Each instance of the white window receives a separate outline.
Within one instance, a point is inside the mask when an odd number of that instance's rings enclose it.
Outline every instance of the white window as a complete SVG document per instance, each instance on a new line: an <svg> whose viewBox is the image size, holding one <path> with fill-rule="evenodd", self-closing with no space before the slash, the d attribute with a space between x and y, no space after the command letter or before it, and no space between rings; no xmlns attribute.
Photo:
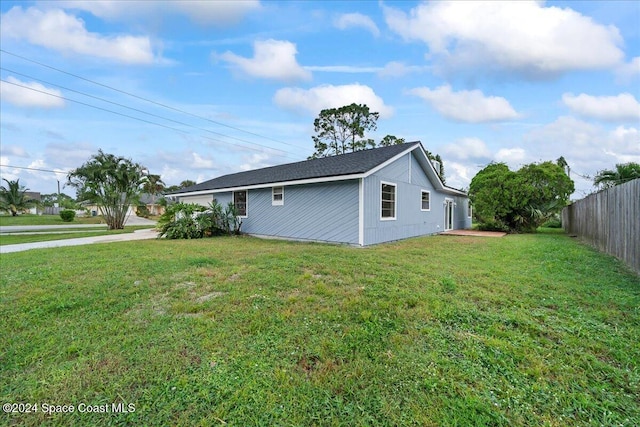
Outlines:
<svg viewBox="0 0 640 427"><path fill-rule="evenodd" d="M284 203L284 187L280 186L281 187L272 187L272 205L275 206L283 205Z"/></svg>
<svg viewBox="0 0 640 427"><path fill-rule="evenodd" d="M381 220L396 220L396 185L394 184L382 182L381 185Z"/></svg>
<svg viewBox="0 0 640 427"><path fill-rule="evenodd" d="M233 202L235 207L237 211L238 216L242 217L246 217L248 212L247 207L247 190L240 191L233 191Z"/></svg>
<svg viewBox="0 0 640 427"><path fill-rule="evenodd" d="M472 205L470 201L470 199L467 203L467 215L470 219L472 216Z"/></svg>
<svg viewBox="0 0 640 427"><path fill-rule="evenodd" d="M428 191L422 190L421 193L421 210L424 211L430 211L430 192Z"/></svg>

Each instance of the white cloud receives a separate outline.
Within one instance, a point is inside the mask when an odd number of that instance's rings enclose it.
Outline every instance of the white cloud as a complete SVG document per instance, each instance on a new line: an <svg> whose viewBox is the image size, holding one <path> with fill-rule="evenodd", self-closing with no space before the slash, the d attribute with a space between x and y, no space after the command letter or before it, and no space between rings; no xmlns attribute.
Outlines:
<svg viewBox="0 0 640 427"><path fill-rule="evenodd" d="M608 155L614 156L620 163L635 162L640 163L640 130L632 127L628 128L620 126L609 133L607 148L605 151Z"/></svg>
<svg viewBox="0 0 640 427"><path fill-rule="evenodd" d="M572 70L609 68L617 66L625 56L620 48L623 42L617 27L601 25L569 8L547 7L541 1L450 1L424 3L412 9L408 14L395 8L383 7L386 21L389 27L406 40L417 40L428 44L430 54L438 55L448 66L461 70L478 64L489 69L514 71L533 77L553 75Z"/></svg>
<svg viewBox="0 0 640 427"><path fill-rule="evenodd" d="M633 58L627 63L620 65L616 70L616 74L619 81L626 83L630 82L634 79L640 78L640 56Z"/></svg>
<svg viewBox="0 0 640 427"><path fill-rule="evenodd" d="M592 176L599 170L612 168L617 163L622 163L631 161L640 162L640 133L638 129L633 127L618 127L612 130L605 129L601 126L571 117L564 116L545 126L531 132L524 137L524 142L537 151L546 153L554 158L564 156L573 170L584 175Z"/></svg>
<svg viewBox="0 0 640 427"><path fill-rule="evenodd" d="M59 90L48 88L41 84L36 82L23 82L11 76L6 77L6 82L0 82L0 92L2 101L21 107L57 108L64 107L64 100L59 97L63 95Z"/></svg>
<svg viewBox="0 0 640 427"><path fill-rule="evenodd" d="M450 119L463 122L477 123L508 120L517 118L518 114L505 98L492 96L486 97L480 90L452 92L450 85L444 85L432 90L426 87L415 88L408 91L408 93L419 97L425 100L442 115Z"/></svg>
<svg viewBox="0 0 640 427"><path fill-rule="evenodd" d="M250 76L285 81L310 80L312 76L310 72L299 65L296 60L297 49L295 44L287 41L272 40L258 41L254 42L254 58L245 58L237 55L231 52L226 52L220 55L215 56L238 67L241 71Z"/></svg>
<svg viewBox="0 0 640 427"><path fill-rule="evenodd" d="M408 74L413 73L417 73L427 71L432 67L424 66L407 65L401 62L397 61L392 61L385 64L384 68L379 71L378 75L381 77L401 77Z"/></svg>
<svg viewBox="0 0 640 427"><path fill-rule="evenodd" d="M45 11L32 7L24 10L19 6L15 6L3 15L1 19L1 33L3 37L7 37L26 40L30 43L52 49L65 54L78 54L101 58L116 62L128 64L150 64L158 61L153 52L149 37L125 35L106 36L88 31L83 20L58 9L49 9Z"/></svg>
<svg viewBox="0 0 640 427"><path fill-rule="evenodd" d="M616 96L592 96L583 93L577 96L570 93L565 93L562 97L563 102L567 106L575 113L581 116L609 121L638 121L640 118L640 104L631 93L623 93Z"/></svg>
<svg viewBox="0 0 640 427"><path fill-rule="evenodd" d="M521 148L505 148L498 150L494 157L497 162L504 162L513 167L517 167L522 162L525 160L526 154L525 150Z"/></svg>
<svg viewBox="0 0 640 427"><path fill-rule="evenodd" d="M270 162L271 158L268 154L264 153L256 153L244 158L245 162L239 166L240 171L245 171L257 169L266 167L274 165Z"/></svg>
<svg viewBox="0 0 640 427"><path fill-rule="evenodd" d="M381 34L377 26L371 18L365 15L358 13L346 13L348 14L343 14L337 17L334 22L335 27L342 30L345 30L349 28L364 28L377 38Z"/></svg>
<svg viewBox="0 0 640 427"><path fill-rule="evenodd" d="M215 167L215 164L213 160L209 158L206 158L195 152L191 152L191 160L190 164L192 168L197 169L211 169Z"/></svg>
<svg viewBox="0 0 640 427"><path fill-rule="evenodd" d="M166 0L161 2L149 1L128 1L114 0L106 1L90 0L88 1L68 1L56 2L61 7L85 10L100 18L112 20L121 20L128 21L132 19L140 20L149 19L153 20L163 16L167 19L172 19L177 15L183 15L200 24L225 26L236 23L248 13L260 8L260 2L256 0L227 0L205 1L207 0L175 1Z"/></svg>
<svg viewBox="0 0 640 427"><path fill-rule="evenodd" d="M304 66L304 69L311 71L325 72L348 73L373 73L380 72L382 69L378 67L354 66L348 65L336 65L332 66Z"/></svg>
<svg viewBox="0 0 640 427"><path fill-rule="evenodd" d="M491 158L491 153L484 141L478 138L463 138L453 143L445 145L442 149L443 154L459 160L467 160L471 159L480 160L487 160Z"/></svg>
<svg viewBox="0 0 640 427"><path fill-rule="evenodd" d="M8 155L25 158L26 158L30 157L24 148L20 146L7 144L3 144L1 148L3 154Z"/></svg>
<svg viewBox="0 0 640 427"><path fill-rule="evenodd" d="M356 84L333 86L335 85L325 85L317 86L307 90L298 88L283 88L277 91L274 97L274 101L279 107L295 111L302 109L307 111L314 115L319 114L321 110L331 108L337 108L354 103L361 104L366 104L372 112L379 112L381 118L387 118L393 115L393 108L385 105L383 100L368 86L355 83Z"/></svg>

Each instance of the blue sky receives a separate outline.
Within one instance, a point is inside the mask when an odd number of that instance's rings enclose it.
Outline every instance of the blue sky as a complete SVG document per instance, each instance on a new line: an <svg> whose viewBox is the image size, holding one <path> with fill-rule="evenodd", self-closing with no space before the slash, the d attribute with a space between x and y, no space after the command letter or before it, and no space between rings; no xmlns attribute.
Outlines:
<svg viewBox="0 0 640 427"><path fill-rule="evenodd" d="M189 178L198 182L228 173L307 159L313 152L313 121L321 109L362 102L380 113L377 131L369 136L377 140L388 134L422 142L426 149L443 156L448 185L464 189L479 169L492 161L504 161L514 169L526 163L567 158L579 199L593 190L587 177L621 162L640 161L640 3L632 1L506 2L404 2L400 1L308 2L247 1L181 2L79 1L1 2L1 82L0 172L3 179L17 179L33 191L52 193L67 171L79 166L99 150L132 158L171 185ZM60 171L55 173L13 167Z"/></svg>

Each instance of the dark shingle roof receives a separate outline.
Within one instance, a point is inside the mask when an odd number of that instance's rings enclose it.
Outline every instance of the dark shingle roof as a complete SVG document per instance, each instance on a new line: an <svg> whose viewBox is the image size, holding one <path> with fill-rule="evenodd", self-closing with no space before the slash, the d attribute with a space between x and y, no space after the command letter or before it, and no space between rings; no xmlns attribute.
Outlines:
<svg viewBox="0 0 640 427"><path fill-rule="evenodd" d="M408 149L420 144L420 141L365 150L339 155L286 164L226 175L185 188L173 193L175 194L207 190L211 190L283 182L357 174L364 173L372 169Z"/></svg>

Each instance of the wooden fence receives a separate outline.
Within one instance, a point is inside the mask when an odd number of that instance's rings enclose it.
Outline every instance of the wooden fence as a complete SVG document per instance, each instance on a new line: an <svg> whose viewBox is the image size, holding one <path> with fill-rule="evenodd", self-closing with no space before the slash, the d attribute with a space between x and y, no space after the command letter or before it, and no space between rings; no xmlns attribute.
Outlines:
<svg viewBox="0 0 640 427"><path fill-rule="evenodd" d="M636 272L640 273L640 179L634 180L596 193L574 203L563 209L562 214L563 227L567 233L574 235L594 246L599 250L610 254L624 261Z"/></svg>

